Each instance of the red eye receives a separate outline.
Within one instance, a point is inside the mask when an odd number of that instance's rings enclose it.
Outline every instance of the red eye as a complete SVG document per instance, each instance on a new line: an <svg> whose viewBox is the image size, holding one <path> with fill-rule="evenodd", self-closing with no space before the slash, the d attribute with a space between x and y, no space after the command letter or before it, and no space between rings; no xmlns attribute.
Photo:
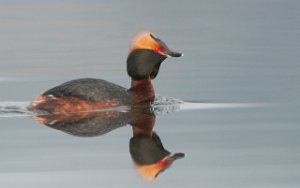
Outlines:
<svg viewBox="0 0 300 188"><path fill-rule="evenodd" d="M160 51L160 49L156 47L156 48L153 49L154 52L159 53Z"/></svg>
<svg viewBox="0 0 300 188"><path fill-rule="evenodd" d="M160 166L164 166L164 159L163 159L159 161L156 163Z"/></svg>

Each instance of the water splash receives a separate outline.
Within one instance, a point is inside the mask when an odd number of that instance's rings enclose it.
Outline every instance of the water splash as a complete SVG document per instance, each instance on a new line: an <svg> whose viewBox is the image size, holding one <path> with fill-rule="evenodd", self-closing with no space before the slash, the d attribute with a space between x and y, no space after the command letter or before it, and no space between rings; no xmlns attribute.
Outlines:
<svg viewBox="0 0 300 188"><path fill-rule="evenodd" d="M196 110L207 110L214 109L245 108L262 106L262 104L254 103L247 103L227 102L218 102L206 101L190 102L186 102L182 100L170 97L164 97L158 96L154 101L152 106L151 107L152 112L153 112L157 115L164 115L177 112L179 111Z"/></svg>
<svg viewBox="0 0 300 188"><path fill-rule="evenodd" d="M159 96L157 97L156 97L152 105L150 110L156 115L160 116L172 113L174 113L180 110L180 105L184 104L185 102L179 99L168 97L163 97Z"/></svg>
<svg viewBox="0 0 300 188"><path fill-rule="evenodd" d="M32 112L27 109L27 107L29 104L29 102L16 102L10 101L8 102L0 102L0 118L7 117L17 117L32 116L33 114Z"/></svg>

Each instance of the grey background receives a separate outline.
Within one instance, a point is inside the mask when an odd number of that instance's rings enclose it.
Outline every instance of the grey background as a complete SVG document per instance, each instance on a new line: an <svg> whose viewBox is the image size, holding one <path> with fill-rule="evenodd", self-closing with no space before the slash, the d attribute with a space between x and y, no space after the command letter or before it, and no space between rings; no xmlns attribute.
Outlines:
<svg viewBox="0 0 300 188"><path fill-rule="evenodd" d="M62 82L79 77L99 77L129 88L130 80L127 75L125 64L129 45L133 36L141 31L150 30L168 44L170 48L184 53L185 57L167 59L161 67L160 73L154 82L157 94L187 101L200 101L258 103L263 105L251 108L209 109L182 111L158 118L155 129L167 150L187 153L187 157L176 162L153 183L145 182L139 178L133 167L128 150L128 143L132 134L129 125L101 137L87 138L74 137L38 124L28 117L20 117L0 118L0 187L175 187L300 187L300 159L299 98L300 16L300 2L295 0L234 0L222 1L218 0L182 1L70 1L16 1L0 0L0 101L29 101L40 93Z"/></svg>

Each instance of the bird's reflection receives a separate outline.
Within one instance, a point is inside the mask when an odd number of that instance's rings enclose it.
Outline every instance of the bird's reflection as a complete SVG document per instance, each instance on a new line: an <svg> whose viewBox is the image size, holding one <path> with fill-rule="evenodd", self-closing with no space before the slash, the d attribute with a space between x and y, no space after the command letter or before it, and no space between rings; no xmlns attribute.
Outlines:
<svg viewBox="0 0 300 188"><path fill-rule="evenodd" d="M146 180L155 180L158 175L172 164L176 160L184 157L184 153L172 153L165 149L158 135L153 130L155 123L156 115L151 111L150 104L146 103L141 105L133 106L126 110L114 109L103 111L98 111L62 114L40 115L35 116L34 119L38 122L47 126L67 133L76 136L85 137L100 136L128 124L132 126L133 135L129 143L129 151L136 171Z"/></svg>
<svg viewBox="0 0 300 188"><path fill-rule="evenodd" d="M100 136L118 128L124 126L129 123L131 118L130 113L126 113L117 111L102 111L98 112L83 112L64 114L59 114L43 115L35 116L34 119L41 124L47 125L49 127L60 130L69 134L76 136L85 137Z"/></svg>

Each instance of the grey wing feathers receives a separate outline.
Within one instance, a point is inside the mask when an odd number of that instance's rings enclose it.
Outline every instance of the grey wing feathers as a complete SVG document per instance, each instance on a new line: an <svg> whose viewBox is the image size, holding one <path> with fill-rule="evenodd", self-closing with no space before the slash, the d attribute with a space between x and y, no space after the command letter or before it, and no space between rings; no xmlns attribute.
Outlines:
<svg viewBox="0 0 300 188"><path fill-rule="evenodd" d="M78 79L67 82L66 82L43 93L44 97L46 95L52 95L55 97L76 97L81 99L93 101L112 100L117 100L121 102L129 101L127 100L130 99L129 93L128 95L127 89L110 82L100 79L84 78L82 79Z"/></svg>

